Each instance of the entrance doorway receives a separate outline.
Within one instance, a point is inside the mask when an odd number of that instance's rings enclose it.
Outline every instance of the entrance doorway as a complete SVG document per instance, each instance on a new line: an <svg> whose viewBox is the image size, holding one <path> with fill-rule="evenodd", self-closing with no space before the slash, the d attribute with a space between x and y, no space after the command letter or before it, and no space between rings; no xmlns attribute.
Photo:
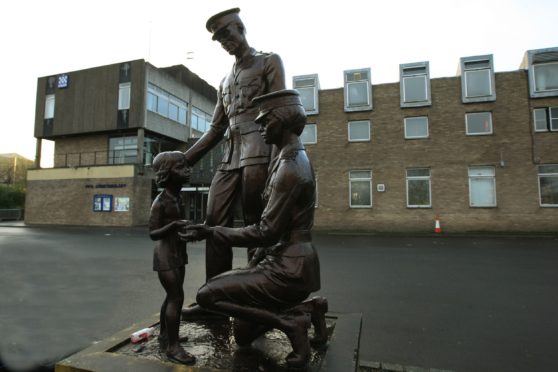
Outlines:
<svg viewBox="0 0 558 372"><path fill-rule="evenodd" d="M187 191L183 193L184 199L185 200L186 214L187 219L195 223L203 223L206 218L207 205L208 197L208 191L200 191Z"/></svg>

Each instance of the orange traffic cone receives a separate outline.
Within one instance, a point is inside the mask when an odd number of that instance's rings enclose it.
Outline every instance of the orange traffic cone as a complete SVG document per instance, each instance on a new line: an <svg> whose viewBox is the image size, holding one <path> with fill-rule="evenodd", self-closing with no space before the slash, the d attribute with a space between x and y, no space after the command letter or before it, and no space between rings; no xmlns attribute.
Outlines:
<svg viewBox="0 0 558 372"><path fill-rule="evenodd" d="M439 217L440 216L436 215L435 224L435 233L439 234L443 232L442 231L440 223Z"/></svg>

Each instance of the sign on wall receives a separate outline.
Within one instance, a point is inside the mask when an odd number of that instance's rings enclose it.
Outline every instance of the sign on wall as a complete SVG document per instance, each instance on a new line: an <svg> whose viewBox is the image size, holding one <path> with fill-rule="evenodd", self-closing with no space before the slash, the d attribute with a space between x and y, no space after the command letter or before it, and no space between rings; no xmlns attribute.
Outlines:
<svg viewBox="0 0 558 372"><path fill-rule="evenodd" d="M68 87L69 83L69 75L65 74L60 74L62 75L58 75L57 80L57 86L59 89L63 89Z"/></svg>
<svg viewBox="0 0 558 372"><path fill-rule="evenodd" d="M111 195L100 195L98 194L93 196L93 211L96 212L111 212L112 210L112 202L113 196Z"/></svg>
<svg viewBox="0 0 558 372"><path fill-rule="evenodd" d="M117 212L125 212L129 211L129 197L116 197L114 200L114 211Z"/></svg>

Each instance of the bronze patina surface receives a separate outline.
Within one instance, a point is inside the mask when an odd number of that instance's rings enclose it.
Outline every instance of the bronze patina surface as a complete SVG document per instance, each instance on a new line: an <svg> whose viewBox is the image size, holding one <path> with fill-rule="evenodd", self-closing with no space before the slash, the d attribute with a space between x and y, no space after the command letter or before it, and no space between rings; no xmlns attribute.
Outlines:
<svg viewBox="0 0 558 372"><path fill-rule="evenodd" d="M271 330L261 337L254 341L251 347L240 347L235 343L231 326L231 321L227 319L215 319L207 318L181 324L180 331L181 337L188 336L188 341L181 344L190 354L195 355L197 368L207 368L223 371L244 371L248 372L259 371L280 372L289 370L284 359L292 350L288 338L281 332L277 330ZM159 362L164 362L168 360L157 339L159 332L159 325L155 325L155 335L146 342L139 344L126 343L115 348L111 352L137 358L142 358ZM306 371L311 372L319 371L327 351L326 347L312 350L310 362ZM335 318L327 318L329 336L334 331L335 323Z"/></svg>

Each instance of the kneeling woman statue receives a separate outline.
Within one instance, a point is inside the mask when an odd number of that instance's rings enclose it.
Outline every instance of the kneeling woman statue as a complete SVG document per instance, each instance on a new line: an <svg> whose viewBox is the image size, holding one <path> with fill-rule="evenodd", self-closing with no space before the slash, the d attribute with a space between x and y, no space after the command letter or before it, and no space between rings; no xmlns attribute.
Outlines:
<svg viewBox="0 0 558 372"><path fill-rule="evenodd" d="M198 290L197 303L207 310L235 317L235 340L241 345L246 345L271 328L282 330L290 340L293 350L287 357L287 366L296 368L306 366L310 358L310 349L307 331L311 322L314 326L316 337L311 341L318 344L327 342L326 322L327 300L320 296L304 302L311 293L320 289L320 273L319 258L311 240L315 201L315 179L312 167L299 137L306 123L306 116L297 91L291 90L282 90L254 98L254 102L259 105L260 112L255 121L261 125L259 130L266 143L276 145L279 153L270 166L270 170L263 196L265 206L260 223L241 228L234 228L219 226L193 225L186 227L187 232L180 235L186 240L202 240L210 236L219 244L248 247L259 247L250 265L246 268L228 271L211 279Z"/></svg>

